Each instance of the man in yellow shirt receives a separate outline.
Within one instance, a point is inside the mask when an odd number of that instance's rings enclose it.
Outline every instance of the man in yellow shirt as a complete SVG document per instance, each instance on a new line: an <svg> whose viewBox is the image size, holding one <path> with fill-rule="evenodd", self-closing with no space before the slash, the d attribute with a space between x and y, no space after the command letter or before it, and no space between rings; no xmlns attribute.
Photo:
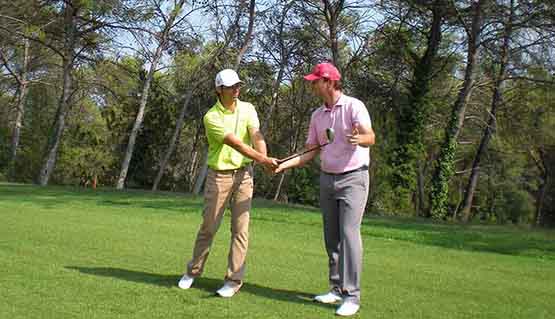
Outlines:
<svg viewBox="0 0 555 319"><path fill-rule="evenodd" d="M256 111L253 105L238 99L242 82L234 70L226 69L216 74L215 85L219 101L203 116L208 146L208 165L209 169L206 181L204 194L205 200L203 218L196 240L192 258L188 263L186 272L177 285L184 290L190 288L195 278L201 275L214 237L222 220L226 206L230 201L231 211L231 245L228 258L228 266L223 285L217 292L221 297L231 297L242 287L248 241L249 214L253 193L253 177L252 160L260 163L271 169L277 168L276 159L267 157L267 151L264 139L259 129L260 125Z"/></svg>

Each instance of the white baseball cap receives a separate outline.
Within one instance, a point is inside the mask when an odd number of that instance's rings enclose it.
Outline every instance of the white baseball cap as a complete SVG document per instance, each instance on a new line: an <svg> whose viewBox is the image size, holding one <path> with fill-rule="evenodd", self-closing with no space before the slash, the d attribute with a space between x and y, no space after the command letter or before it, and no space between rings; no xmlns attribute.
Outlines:
<svg viewBox="0 0 555 319"><path fill-rule="evenodd" d="M232 69L224 69L217 74L215 80L215 86L218 87L223 86L230 87L238 83L244 83L240 79L237 73Z"/></svg>

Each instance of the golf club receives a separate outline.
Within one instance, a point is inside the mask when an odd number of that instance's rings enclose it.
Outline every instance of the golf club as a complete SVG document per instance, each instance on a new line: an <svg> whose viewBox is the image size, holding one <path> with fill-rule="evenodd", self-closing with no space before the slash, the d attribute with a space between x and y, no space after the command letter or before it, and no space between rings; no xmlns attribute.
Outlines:
<svg viewBox="0 0 555 319"><path fill-rule="evenodd" d="M326 134L327 142L323 144L317 146L304 151L303 152L294 154L282 159L278 159L276 163L280 164L296 157L298 157L310 152L321 148L333 142L335 137L335 133L333 129L334 128L327 128L325 132Z"/></svg>

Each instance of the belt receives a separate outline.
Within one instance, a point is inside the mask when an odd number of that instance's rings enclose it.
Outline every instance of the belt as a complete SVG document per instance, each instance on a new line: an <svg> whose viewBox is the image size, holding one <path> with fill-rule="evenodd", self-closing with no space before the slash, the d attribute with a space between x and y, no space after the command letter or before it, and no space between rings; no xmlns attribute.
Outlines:
<svg viewBox="0 0 555 319"><path fill-rule="evenodd" d="M214 171L218 173L228 174L229 173L234 173L242 170L247 169L252 165L250 164L248 164L246 165L236 169L220 170L210 168Z"/></svg>
<svg viewBox="0 0 555 319"><path fill-rule="evenodd" d="M356 169L350 170L345 172L337 173L331 173L323 171L321 172L327 175L338 176L346 175L352 173L362 171L367 171L369 167L367 166L369 165L364 165Z"/></svg>

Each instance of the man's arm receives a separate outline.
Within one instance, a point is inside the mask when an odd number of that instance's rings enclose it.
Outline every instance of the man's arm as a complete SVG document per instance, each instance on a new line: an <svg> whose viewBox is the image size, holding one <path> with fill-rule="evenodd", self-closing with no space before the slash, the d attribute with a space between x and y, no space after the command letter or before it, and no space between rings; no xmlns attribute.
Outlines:
<svg viewBox="0 0 555 319"><path fill-rule="evenodd" d="M264 145L264 149L259 151L256 150L244 143L237 137L233 133L229 133L224 136L223 143L233 148L243 155L257 162L262 164L273 168L277 166L275 159L269 158L266 155L265 142ZM260 152L264 150L264 153Z"/></svg>
<svg viewBox="0 0 555 319"><path fill-rule="evenodd" d="M351 144L355 145L359 145L364 147L368 147L375 144L375 135L373 129L368 125L359 125L358 123L353 126L352 133L347 135L348 140Z"/></svg>
<svg viewBox="0 0 555 319"><path fill-rule="evenodd" d="M306 163L312 160L319 153L319 149L316 149L312 151L302 155L300 157L296 157L292 159L282 163L274 170L274 173L278 173L286 169L302 166ZM307 150L313 148L317 147L318 145L311 144L307 144L305 147Z"/></svg>
<svg viewBox="0 0 555 319"><path fill-rule="evenodd" d="M263 135L259 129L257 128L249 128L249 132L251 140L252 142L253 140L253 146L256 151L266 156L267 156L267 148Z"/></svg>
<svg viewBox="0 0 555 319"><path fill-rule="evenodd" d="M260 149L261 153L246 144L233 133L225 130L225 126L220 117L216 116L210 116L207 114L203 119L206 131L207 138L211 138L218 143L226 144L248 158L273 168L277 167L277 162L273 159L268 158L266 155L265 144L263 149Z"/></svg>

